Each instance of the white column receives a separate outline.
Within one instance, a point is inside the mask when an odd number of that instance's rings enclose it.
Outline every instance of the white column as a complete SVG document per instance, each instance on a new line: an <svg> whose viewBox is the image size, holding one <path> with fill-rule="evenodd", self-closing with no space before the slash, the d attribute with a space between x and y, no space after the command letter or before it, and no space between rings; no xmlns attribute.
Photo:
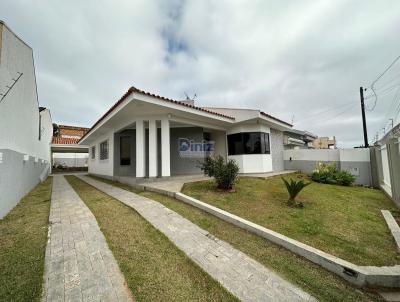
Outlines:
<svg viewBox="0 0 400 302"><path fill-rule="evenodd" d="M137 120L136 121L136 177L145 177L146 160L145 153L145 134L144 121L139 119Z"/></svg>
<svg viewBox="0 0 400 302"><path fill-rule="evenodd" d="M161 120L161 161L162 165L161 170L161 176L163 177L170 176L170 125L169 121L166 117Z"/></svg>
<svg viewBox="0 0 400 302"><path fill-rule="evenodd" d="M149 177L157 177L158 160L157 151L157 129L156 120L149 120L149 172Z"/></svg>

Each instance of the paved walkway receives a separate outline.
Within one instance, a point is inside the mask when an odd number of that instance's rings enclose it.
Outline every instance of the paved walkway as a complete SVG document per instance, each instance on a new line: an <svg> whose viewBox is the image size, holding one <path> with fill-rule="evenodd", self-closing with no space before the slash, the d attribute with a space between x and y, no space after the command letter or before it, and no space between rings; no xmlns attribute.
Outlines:
<svg viewBox="0 0 400 302"><path fill-rule="evenodd" d="M243 301L316 301L313 297L291 284L243 253L235 249L227 243L218 239L181 216L157 202L86 176L77 176L82 180L131 207L170 239L177 247L183 251L204 270L231 292Z"/></svg>
<svg viewBox="0 0 400 302"><path fill-rule="evenodd" d="M42 301L133 301L129 290L126 285L125 281L100 229L94 216L62 175L54 175L53 180L52 197L49 221L49 238L46 251L45 266L45 286Z"/></svg>

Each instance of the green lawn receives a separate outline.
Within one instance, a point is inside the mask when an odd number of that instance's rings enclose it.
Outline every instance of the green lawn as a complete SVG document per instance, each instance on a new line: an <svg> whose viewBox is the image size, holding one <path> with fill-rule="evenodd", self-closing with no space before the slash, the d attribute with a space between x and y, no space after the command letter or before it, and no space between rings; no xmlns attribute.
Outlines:
<svg viewBox="0 0 400 302"><path fill-rule="evenodd" d="M96 179L119 187L157 201L198 225L220 239L230 243L231 245L245 253L265 266L277 272L286 279L302 288L311 294L320 301L383 301L380 297L370 292L356 288L344 280L312 263L303 258L296 255L287 250L276 245L265 239L246 231L205 212L170 197L151 192L140 192L127 185L122 184L99 178Z"/></svg>
<svg viewBox="0 0 400 302"><path fill-rule="evenodd" d="M242 177L236 187L236 193L221 192L217 190L213 181L205 181L185 184L181 192L273 230L334 255L360 265L375 265L379 266L400 264L400 256L396 249L396 245L381 213L380 209L396 210L394 203L379 190L360 187L345 187L333 185L320 184L314 182L300 193L298 200L303 202L305 206L303 209L287 207L286 203L288 194L281 178L277 177L267 179L249 178ZM299 173L284 177L289 178L306 177Z"/></svg>
<svg viewBox="0 0 400 302"><path fill-rule="evenodd" d="M84 182L74 176L67 176L66 178L95 216L112 252L116 258L136 301L238 301L235 297L228 292L216 281L203 271L170 241L139 215L136 211Z"/></svg>
<svg viewBox="0 0 400 302"><path fill-rule="evenodd" d="M0 220L0 301L40 301L43 281L45 251L47 241L48 223L51 195L52 179L50 176L46 181L40 184L25 197L21 201L4 219Z"/></svg>

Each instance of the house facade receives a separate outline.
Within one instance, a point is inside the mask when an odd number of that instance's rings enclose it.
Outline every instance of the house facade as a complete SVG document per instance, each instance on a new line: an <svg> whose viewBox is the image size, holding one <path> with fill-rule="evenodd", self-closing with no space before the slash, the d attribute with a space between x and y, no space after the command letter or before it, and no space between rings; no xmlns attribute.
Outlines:
<svg viewBox="0 0 400 302"><path fill-rule="evenodd" d="M80 168L88 166L88 147L84 145L78 145L78 142L82 137L89 129L89 128L80 127L67 125L61 125L53 124L53 135L51 147L52 155L52 165L53 169L58 167L67 168Z"/></svg>
<svg viewBox="0 0 400 302"><path fill-rule="evenodd" d="M32 188L47 177L50 171L50 146L52 135L52 123L49 110L39 106L37 93L35 72L32 49L14 33L0 20L0 219L6 215Z"/></svg>
<svg viewBox="0 0 400 302"><path fill-rule="evenodd" d="M201 173L199 165L207 155L222 156L225 160L232 159L236 161L240 168L240 173L262 173L283 170L283 131L290 129L291 125L285 122L258 110L242 109L197 107L193 101L176 101L131 87L89 130L78 143L89 146L89 173L115 179L122 177L147 178L197 174Z"/></svg>
<svg viewBox="0 0 400 302"><path fill-rule="evenodd" d="M284 131L284 148L285 150L296 149L312 149L314 148L313 141L317 139L318 137L310 132L296 129L289 129L291 130Z"/></svg>

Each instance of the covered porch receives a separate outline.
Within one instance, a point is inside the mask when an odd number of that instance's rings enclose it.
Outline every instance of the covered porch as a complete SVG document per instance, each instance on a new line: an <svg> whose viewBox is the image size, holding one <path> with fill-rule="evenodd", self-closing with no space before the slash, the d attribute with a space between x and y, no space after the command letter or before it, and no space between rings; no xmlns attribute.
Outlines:
<svg viewBox="0 0 400 302"><path fill-rule="evenodd" d="M177 176L186 175L197 175L201 173L200 166L204 159L208 155L221 155L226 159L227 155L226 138L226 131L220 129L215 129L215 126L192 122L169 115L156 117L152 116L148 117L143 117L134 121L113 134L113 178L122 180L128 177L135 178L131 181L137 181L135 179Z"/></svg>

